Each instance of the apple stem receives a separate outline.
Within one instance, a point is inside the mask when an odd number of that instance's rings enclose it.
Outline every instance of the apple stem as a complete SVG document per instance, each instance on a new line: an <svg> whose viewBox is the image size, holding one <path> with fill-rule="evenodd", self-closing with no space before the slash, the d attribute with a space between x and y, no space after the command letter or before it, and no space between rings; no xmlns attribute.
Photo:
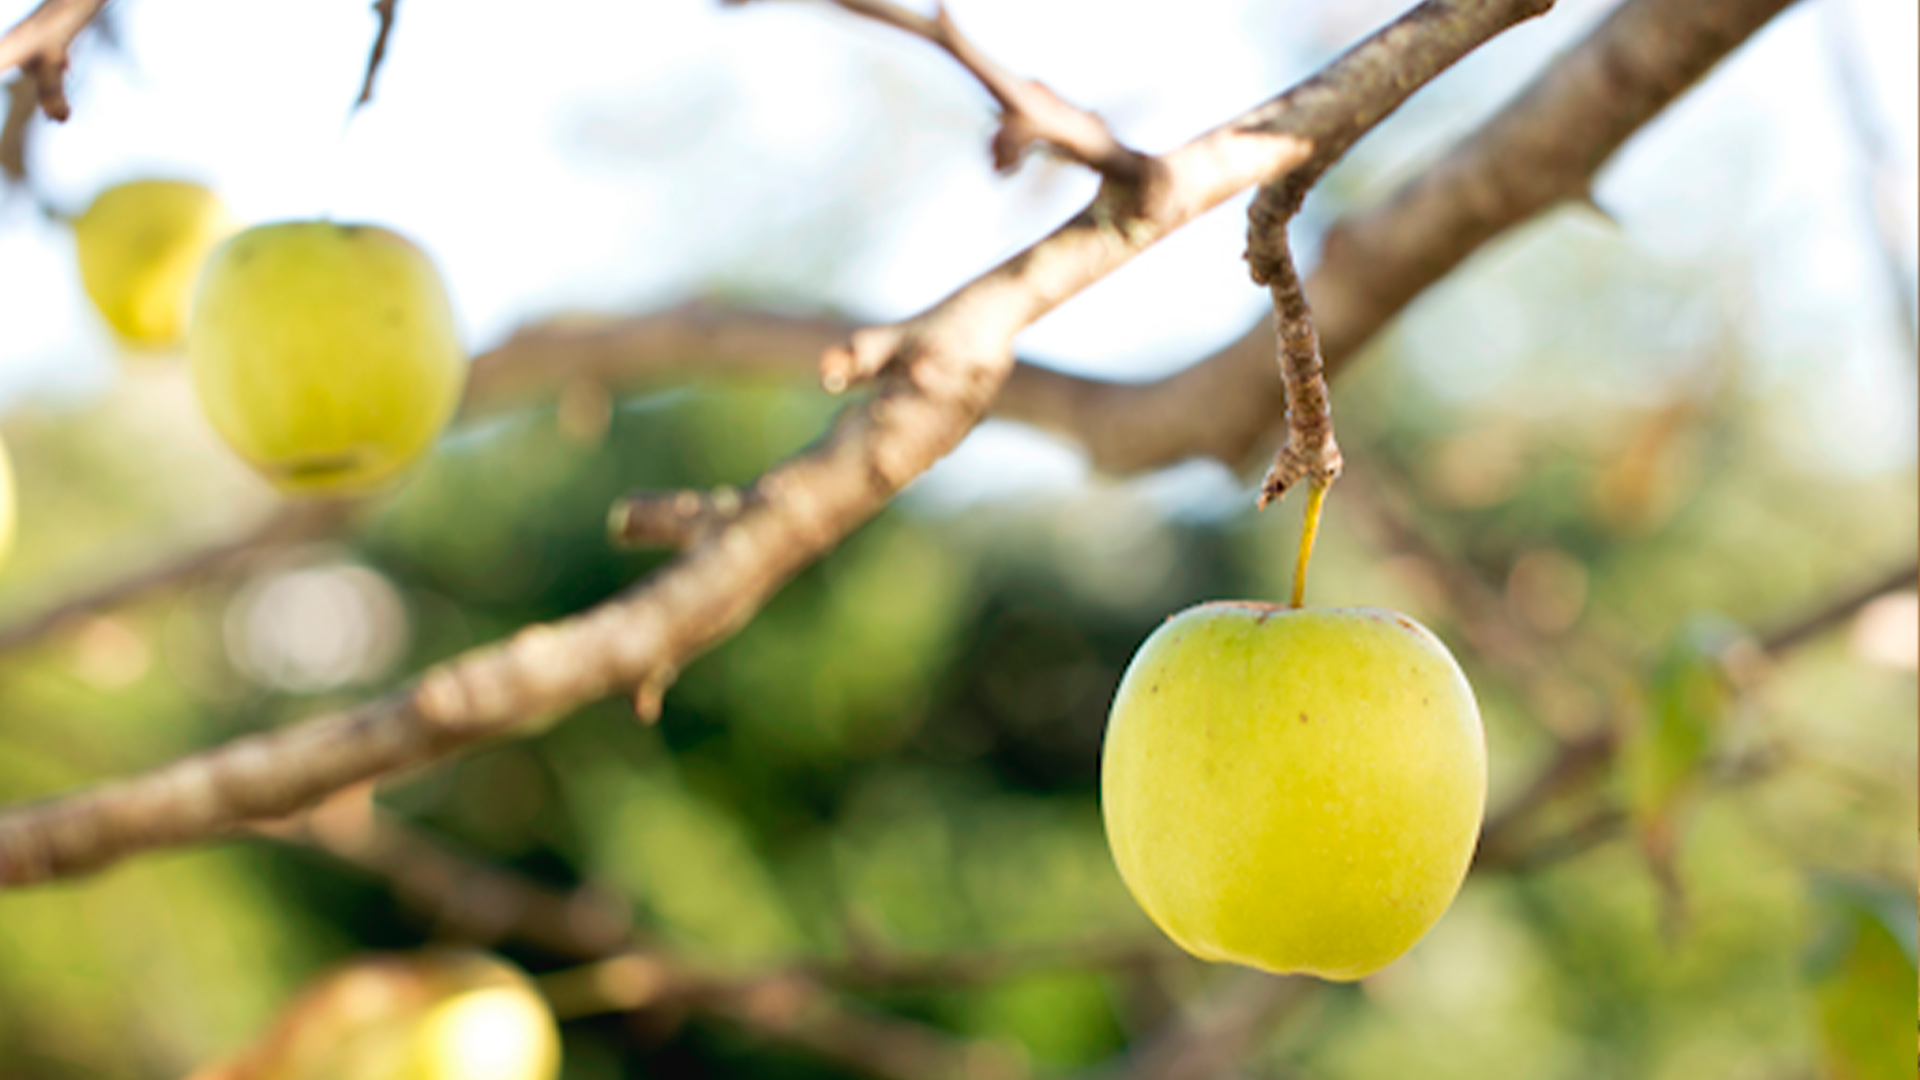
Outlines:
<svg viewBox="0 0 1920 1080"><path fill-rule="evenodd" d="M1330 484L1310 480L1308 486L1308 499L1305 509L1294 574L1290 606L1297 609L1304 606L1304 597L1309 564L1319 525L1325 500Z"/></svg>

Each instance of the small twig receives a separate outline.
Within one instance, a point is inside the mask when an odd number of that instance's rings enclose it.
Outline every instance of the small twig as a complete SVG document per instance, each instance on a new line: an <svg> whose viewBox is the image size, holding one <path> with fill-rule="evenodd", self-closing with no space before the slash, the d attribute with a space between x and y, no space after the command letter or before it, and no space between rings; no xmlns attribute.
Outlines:
<svg viewBox="0 0 1920 1080"><path fill-rule="evenodd" d="M374 0L372 8L378 19L378 28L367 63L362 86L353 108L354 112L372 101L376 76L385 58L390 35L396 14L397 0Z"/></svg>
<svg viewBox="0 0 1920 1080"><path fill-rule="evenodd" d="M351 501L288 503L246 531L226 541L195 549L0 628L0 653L30 644L83 616L110 610L161 588L182 586L240 564L260 551L325 535L351 516L358 504Z"/></svg>
<svg viewBox="0 0 1920 1080"><path fill-rule="evenodd" d="M1042 83L1014 75L992 60L960 32L942 3L930 19L886 0L831 0L846 11L882 22L921 38L945 51L984 87L1002 109L1001 124L991 144L995 166L1004 173L1015 169L1031 145L1041 143L1117 182L1136 182L1144 177L1152 159L1122 144L1099 116L1068 103Z"/></svg>
<svg viewBox="0 0 1920 1080"><path fill-rule="evenodd" d="M1602 777L1616 750L1617 744L1612 732L1603 730L1592 735L1563 744L1552 760L1537 774L1531 783L1485 823L1475 852L1474 868L1478 870L1510 868L1532 857L1532 851L1514 839L1532 820L1540 808L1579 790Z"/></svg>
<svg viewBox="0 0 1920 1080"><path fill-rule="evenodd" d="M255 831L281 841L311 847L385 882L399 900L425 915L440 933L464 943L487 947L509 938L561 956L591 959L631 947L631 914L624 902L598 889L582 888L564 892L538 885L514 873L456 854L449 847L373 804L371 785L362 785L343 792L296 818L256 825Z"/></svg>
<svg viewBox="0 0 1920 1080"><path fill-rule="evenodd" d="M1303 607L1308 570L1327 491L1340 475L1344 463L1333 429L1330 398L1318 336L1290 251L1286 226L1298 209L1303 188L1290 183L1263 186L1250 208L1247 256L1254 282L1270 288L1278 343L1277 353L1287 405L1288 436L1263 481L1257 507L1264 509L1302 479L1308 480L1309 494L1297 554L1291 598L1293 608Z"/></svg>
<svg viewBox="0 0 1920 1080"><path fill-rule="evenodd" d="M1771 657L1788 651L1845 621L1872 600L1896 590L1914 590L1920 583L1920 565L1909 564L1832 599L1760 636L1759 647Z"/></svg>
<svg viewBox="0 0 1920 1080"><path fill-rule="evenodd" d="M1256 198L1250 210L1247 256L1255 283L1267 286L1272 296L1278 342L1278 354L1287 403L1288 436L1263 481L1259 504L1263 508L1304 478L1316 489L1327 489L1339 476L1344 463L1333 430L1329 392L1317 332L1290 253L1286 229L1295 208L1275 187L1266 187Z"/></svg>
<svg viewBox="0 0 1920 1080"><path fill-rule="evenodd" d="M76 37L105 5L108 0L46 0L0 37L0 74L17 67L35 84L38 102L43 112L54 121L66 121L71 111L65 88L65 74L69 65L69 51Z"/></svg>
<svg viewBox="0 0 1920 1080"><path fill-rule="evenodd" d="M26 164L27 147L31 122L36 111L37 93L33 80L23 75L7 83L8 102L4 126L0 126L0 174L11 184L25 185L28 179Z"/></svg>

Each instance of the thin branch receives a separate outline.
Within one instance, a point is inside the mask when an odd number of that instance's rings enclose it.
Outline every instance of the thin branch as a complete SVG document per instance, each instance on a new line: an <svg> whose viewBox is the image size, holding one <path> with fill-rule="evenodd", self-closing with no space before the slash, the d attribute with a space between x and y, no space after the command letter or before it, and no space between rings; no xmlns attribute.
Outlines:
<svg viewBox="0 0 1920 1080"><path fill-rule="evenodd" d="M327 535L352 516L357 504L347 501L287 503L236 537L207 546L196 548L0 628L0 653L30 645L83 617L107 611L164 588L176 588L242 565L260 552Z"/></svg>
<svg viewBox="0 0 1920 1080"><path fill-rule="evenodd" d="M1525 789L1485 822L1473 859L1474 870L1507 870L1524 863L1534 864L1537 853L1518 838L1543 806L1584 789L1603 777L1618 745L1611 731L1603 731L1565 743Z"/></svg>
<svg viewBox="0 0 1920 1080"><path fill-rule="evenodd" d="M621 899L598 889L555 890L535 883L519 875L455 853L446 844L419 831L374 803L370 786L362 785L342 792L296 818L259 824L255 830L278 841L310 847L383 881L399 900L425 915L442 935L461 942L487 947L511 939L560 956L593 960L631 947L631 913Z"/></svg>
<svg viewBox="0 0 1920 1080"><path fill-rule="evenodd" d="M22 74L7 84L7 107L4 125L0 127L0 174L10 184L26 185L28 179L26 159L31 122L36 112L37 94L33 81Z"/></svg>
<svg viewBox="0 0 1920 1080"><path fill-rule="evenodd" d="M960 1040L909 1020L851 1006L836 991L927 986L951 987L1001 981L1034 971L1092 967L1117 968L1164 960L1169 950L1136 942L1087 942L1007 953L977 953L922 957L867 954L845 964L804 963L744 974L707 973L669 952L635 942L624 902L593 889L559 891L510 872L465 857L375 806L365 786L343 793L297 818L260 827L257 831L286 842L311 846L386 883L400 901L422 913L452 940L485 948L508 938L587 963L540 977L541 987L563 1019L608 1012L695 1010L861 1074L901 1080L934 1076L1020 1078L1029 1072L1022 1058L997 1045Z"/></svg>
<svg viewBox="0 0 1920 1080"><path fill-rule="evenodd" d="M944 50L985 88L1002 109L1001 124L991 144L995 167L1005 173L1015 169L1031 146L1039 142L1119 183L1139 182L1143 177L1152 159L1122 144L1099 116L1069 104L1042 83L1013 75L986 55L960 32L943 4L938 4L931 19L886 0L832 0L838 7L910 33Z"/></svg>
<svg viewBox="0 0 1920 1080"><path fill-rule="evenodd" d="M1837 597L1761 635L1758 644L1767 655L1776 657L1847 621L1861 608L1878 597L1899 590L1913 591L1920 582L1920 565L1908 564Z"/></svg>
<svg viewBox="0 0 1920 1080"><path fill-rule="evenodd" d="M1544 0L1428 0L1303 84L1160 158L1148 184L1122 192L1107 182L1091 206L1044 239L906 323L857 332L848 347L822 357L827 380L889 372L869 401L844 413L820 443L771 470L755 485L759 499L724 529L628 592L569 619L525 628L507 641L461 654L386 697L187 757L144 774L0 813L0 884L16 885L82 873L136 852L212 838L250 820L286 816L350 785L453 755L481 740L533 733L579 705L658 679L738 630L781 585L881 509L900 488L953 448L984 415L1012 367L1011 342L1026 326L1171 232L1242 189L1281 178L1328 148L1344 148L1442 70L1492 36L1544 9Z"/></svg>
<svg viewBox="0 0 1920 1080"><path fill-rule="evenodd" d="M1612 834L1626 819L1610 809L1602 808L1557 838L1522 842L1519 838L1540 807L1584 789L1600 779L1618 751L1620 743L1608 729L1567 742L1526 788L1485 824L1475 858L1475 869L1526 869L1579 852ZM1907 565L1864 586L1841 594L1780 625L1754 643L1767 658L1774 659L1848 619L1870 601L1895 590L1913 588L1920 579L1920 565ZM1752 679L1730 670L1728 675L1749 692L1754 688ZM1730 667L1741 661L1738 655L1725 658Z"/></svg>
<svg viewBox="0 0 1920 1080"><path fill-rule="evenodd" d="M35 84L38 102L43 112L54 121L65 121L71 112L65 89L65 74L69 65L69 54L73 41L106 4L107 0L46 0L0 37L0 75L17 67Z"/></svg>
<svg viewBox="0 0 1920 1080"><path fill-rule="evenodd" d="M1333 429L1332 411L1318 337L1290 252L1286 228L1298 204L1274 195L1278 188L1264 187L1251 208L1247 255L1255 282L1269 288L1272 298L1283 387L1287 403L1288 436L1263 481L1259 502L1261 508L1280 498L1296 483L1306 478L1317 492L1324 492L1341 474L1343 460ZM1302 572L1309 541L1303 539Z"/></svg>
<svg viewBox="0 0 1920 1080"><path fill-rule="evenodd" d="M375 79L385 58L390 35L396 15L397 0L374 0L372 7L378 19L378 28L367 63L361 89L353 106L355 111L371 102L374 90Z"/></svg>

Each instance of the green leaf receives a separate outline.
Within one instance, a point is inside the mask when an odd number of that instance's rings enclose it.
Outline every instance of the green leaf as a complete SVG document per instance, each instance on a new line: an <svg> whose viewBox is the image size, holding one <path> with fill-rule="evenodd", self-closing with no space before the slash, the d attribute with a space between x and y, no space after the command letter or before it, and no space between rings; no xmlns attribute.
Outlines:
<svg viewBox="0 0 1920 1080"><path fill-rule="evenodd" d="M1915 1044L1905 1041L1920 1008L1915 954L1920 953L1920 918L1911 887L1831 878L1816 881L1814 890L1818 932L1807 962L1826 1076L1832 1080L1891 1080L1913 1076Z"/></svg>

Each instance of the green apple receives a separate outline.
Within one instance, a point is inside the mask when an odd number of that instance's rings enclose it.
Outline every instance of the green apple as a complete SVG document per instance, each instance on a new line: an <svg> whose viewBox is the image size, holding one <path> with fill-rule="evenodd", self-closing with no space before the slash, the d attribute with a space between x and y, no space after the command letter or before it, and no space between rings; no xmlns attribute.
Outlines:
<svg viewBox="0 0 1920 1080"><path fill-rule="evenodd" d="M1182 947L1200 958L1345 981L1371 974L1405 953L1435 924L1461 887L1476 844L1487 796L1484 736L1472 689L1440 640L1407 617L1379 609L1302 609L1243 602L1201 604L1171 617L1139 648L1117 691L1104 744L1101 794L1109 842L1123 879L1148 916Z"/></svg>
<svg viewBox="0 0 1920 1080"><path fill-rule="evenodd" d="M152 179L124 183L105 189L73 223L81 282L100 313L123 341L138 346L163 347L176 343L185 329L193 285L207 254L232 228L218 197L205 186L190 182Z"/></svg>
<svg viewBox="0 0 1920 1080"><path fill-rule="evenodd" d="M387 481L428 449L451 417L463 388L467 365L448 298L433 262L409 240L383 227L325 222L286 222L255 227L233 237L210 257L194 304L188 347L194 383L205 414L234 450L273 483L287 492L361 492Z"/></svg>
<svg viewBox="0 0 1920 1080"><path fill-rule="evenodd" d="M544 999L522 973L498 959L472 952L430 952L415 955L366 957L322 976L292 1003L260 1042L231 1062L195 1074L194 1080L557 1080L561 1053L557 1024Z"/></svg>

